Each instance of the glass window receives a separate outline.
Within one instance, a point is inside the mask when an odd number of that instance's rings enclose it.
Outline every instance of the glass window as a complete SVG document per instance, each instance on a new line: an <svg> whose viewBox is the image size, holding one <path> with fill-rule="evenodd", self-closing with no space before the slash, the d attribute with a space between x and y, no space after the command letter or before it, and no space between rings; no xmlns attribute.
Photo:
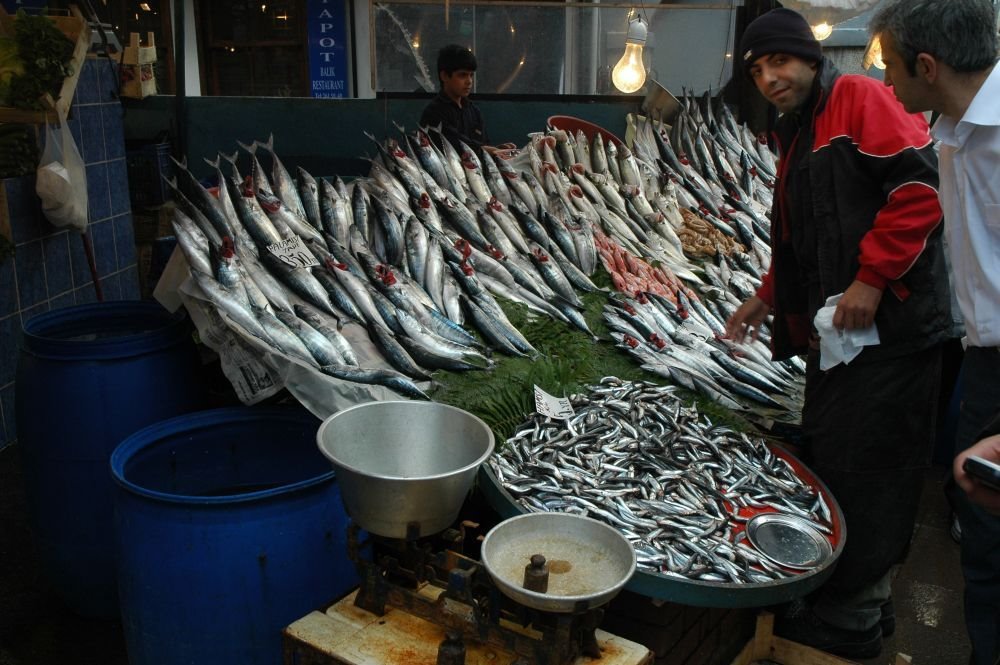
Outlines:
<svg viewBox="0 0 1000 665"><path fill-rule="evenodd" d="M378 3L374 7L374 27L376 91L433 91L438 89L436 58L438 50L447 44L456 43L471 47L477 56L478 68L475 83L477 93L557 93L563 87L565 39L565 9L560 7L497 5L459 5L451 2L447 27L444 5Z"/></svg>
<svg viewBox="0 0 1000 665"><path fill-rule="evenodd" d="M471 47L479 60L475 86L476 93L597 95L618 93L611 85L610 72L624 51L629 16L637 11L650 26L643 56L650 77L672 90L698 92L723 86L731 71L731 47L737 2L730 0L691 0L680 6L571 3L544 2L530 5L507 1L464 4L451 1L446 21L444 5L390 0L373 4L372 40L374 44L375 91L400 92L437 90L436 53L445 44L456 43Z"/></svg>
<svg viewBox="0 0 1000 665"><path fill-rule="evenodd" d="M203 60L202 65L204 88L208 95L233 96L307 96L307 54L305 48L305 0L287 0L274 2L270 0L200 0L196 5Z"/></svg>
<svg viewBox="0 0 1000 665"><path fill-rule="evenodd" d="M156 48L157 60L153 67L157 85L157 91L162 94L172 94L174 90L174 72L171 15L171 3L167 0L107 0L107 2L90 3L103 28L112 32L123 48L130 42L130 33L138 33L143 46L148 45L148 33L153 32ZM100 40L100 33L95 30L94 40ZM53 2L50 7L60 4ZM108 35L109 41L113 35Z"/></svg>

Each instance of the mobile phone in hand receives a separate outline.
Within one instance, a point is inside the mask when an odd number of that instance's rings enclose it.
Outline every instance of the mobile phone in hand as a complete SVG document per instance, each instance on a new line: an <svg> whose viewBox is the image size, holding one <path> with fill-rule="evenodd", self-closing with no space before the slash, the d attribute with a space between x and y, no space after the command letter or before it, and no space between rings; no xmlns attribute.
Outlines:
<svg viewBox="0 0 1000 665"><path fill-rule="evenodd" d="M969 475L975 478L981 483L1000 493L1000 465L976 456L969 456L963 464L963 470Z"/></svg>

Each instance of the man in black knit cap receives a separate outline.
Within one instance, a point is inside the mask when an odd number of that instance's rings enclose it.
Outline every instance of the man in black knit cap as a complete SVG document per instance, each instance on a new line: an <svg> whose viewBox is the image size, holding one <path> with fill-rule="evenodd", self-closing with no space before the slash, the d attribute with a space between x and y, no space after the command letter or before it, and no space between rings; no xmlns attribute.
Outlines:
<svg viewBox="0 0 1000 665"><path fill-rule="evenodd" d="M849 658L872 658L880 652L882 637L895 628L890 598L892 569L904 558L913 531L923 474L933 443L942 344L951 331L949 287L942 249L937 164L925 118L907 113L880 81L863 76L841 74L823 54L804 17L783 7L764 14L746 28L737 57L758 90L780 113L774 137L781 156L771 218L772 263L760 289L727 322L727 334L739 340L773 314L772 352L775 360L806 353L807 371L802 423L803 458L830 489L844 513L847 541L832 575L822 588L776 619L777 635ZM819 338L812 322L818 310L840 293L832 323L839 331L876 327L881 343L867 347L849 363L819 369Z"/></svg>

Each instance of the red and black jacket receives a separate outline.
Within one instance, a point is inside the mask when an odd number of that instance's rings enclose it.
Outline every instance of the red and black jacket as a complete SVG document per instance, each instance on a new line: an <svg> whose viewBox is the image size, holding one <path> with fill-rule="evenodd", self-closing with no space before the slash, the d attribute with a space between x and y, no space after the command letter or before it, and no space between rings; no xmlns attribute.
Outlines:
<svg viewBox="0 0 1000 665"><path fill-rule="evenodd" d="M896 356L924 349L949 337L951 326L949 286L941 241L942 217L937 195L937 160L924 116L906 113L887 87L877 80L857 75L841 75L826 58L819 67L812 99L800 113L786 114L779 119L775 132L781 158L772 213L772 264L757 295L770 305L774 313L773 354L779 360L807 351L816 308L829 296L844 292L855 279L885 290L875 318L881 345L866 348L856 362ZM809 231L809 256L801 256L801 244L792 244L796 224Z"/></svg>

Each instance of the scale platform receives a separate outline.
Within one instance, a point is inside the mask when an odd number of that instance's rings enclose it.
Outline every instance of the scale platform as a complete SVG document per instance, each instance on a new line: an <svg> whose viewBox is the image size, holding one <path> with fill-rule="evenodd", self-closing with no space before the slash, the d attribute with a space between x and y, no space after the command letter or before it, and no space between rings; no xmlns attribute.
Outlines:
<svg viewBox="0 0 1000 665"><path fill-rule="evenodd" d="M436 665L439 645L445 638L445 629L430 622L397 609L389 608L382 617L355 606L356 590L323 612L315 611L289 625L284 631L284 665ZM580 665L651 665L654 656L645 646L597 629L596 636L602 655L597 659L581 656L573 662ZM468 640L466 644L466 665L512 665L517 659L516 654ZM420 592L431 599L440 593L440 589L427 585ZM532 635L532 629L506 623L507 627Z"/></svg>

